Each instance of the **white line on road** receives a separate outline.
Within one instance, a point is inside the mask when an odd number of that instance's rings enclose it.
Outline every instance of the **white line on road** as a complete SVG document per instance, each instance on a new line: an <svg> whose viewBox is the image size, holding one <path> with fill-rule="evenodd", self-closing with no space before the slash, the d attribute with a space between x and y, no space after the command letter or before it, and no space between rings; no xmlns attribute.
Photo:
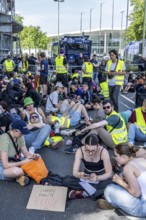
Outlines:
<svg viewBox="0 0 146 220"><path fill-rule="evenodd" d="M125 104L124 103L120 101L120 103L129 109L131 108Z"/></svg>
<svg viewBox="0 0 146 220"><path fill-rule="evenodd" d="M121 97L122 97L130 102L135 105L135 102L130 99L129 98L124 96L125 95L121 95Z"/></svg>

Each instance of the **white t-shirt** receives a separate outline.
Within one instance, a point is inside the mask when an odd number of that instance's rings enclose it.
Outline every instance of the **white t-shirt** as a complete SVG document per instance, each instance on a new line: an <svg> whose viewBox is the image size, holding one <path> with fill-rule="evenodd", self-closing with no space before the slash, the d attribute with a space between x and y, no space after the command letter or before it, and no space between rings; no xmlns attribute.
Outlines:
<svg viewBox="0 0 146 220"><path fill-rule="evenodd" d="M113 79L108 79L108 85L110 86L114 86L116 82L115 79L115 77L111 78ZM116 63L112 63L110 69L110 71L114 71L116 66ZM124 62L123 61L122 71L125 71L126 69ZM108 71L108 65L107 63L105 70L106 71Z"/></svg>
<svg viewBox="0 0 146 220"><path fill-rule="evenodd" d="M53 92L48 96L46 106L46 112L48 112L53 111L53 110L55 107L54 108L53 104L56 105L58 104L58 100L59 98L58 93L59 92L55 91Z"/></svg>

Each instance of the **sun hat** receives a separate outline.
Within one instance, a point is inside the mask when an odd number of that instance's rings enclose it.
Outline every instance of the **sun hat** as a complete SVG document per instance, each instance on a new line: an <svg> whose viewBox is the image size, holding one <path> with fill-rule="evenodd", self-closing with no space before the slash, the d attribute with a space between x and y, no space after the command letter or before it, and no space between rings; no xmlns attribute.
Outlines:
<svg viewBox="0 0 146 220"><path fill-rule="evenodd" d="M34 103L31 97L26 97L24 100L24 108L26 106Z"/></svg>

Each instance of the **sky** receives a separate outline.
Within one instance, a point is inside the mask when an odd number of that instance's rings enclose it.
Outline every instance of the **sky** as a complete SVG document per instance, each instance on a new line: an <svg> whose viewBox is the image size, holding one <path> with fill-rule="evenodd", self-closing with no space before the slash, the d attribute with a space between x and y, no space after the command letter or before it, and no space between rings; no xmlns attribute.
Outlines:
<svg viewBox="0 0 146 220"><path fill-rule="evenodd" d="M107 28L112 28L112 4L113 0L64 0L64 2L60 3L60 34L62 33L75 32L80 31L80 24L81 12L83 12L82 17L82 30L89 30L90 24L90 9L92 9L92 26L91 24L92 29L98 29L100 26L100 5L103 1L102 10L102 29ZM49 35L57 35L58 31L58 3L52 0L15 0L15 7L16 13L24 17L24 25L40 26L43 32L45 32ZM126 26L126 22L127 0L114 0L114 28L121 28L121 11L125 11L123 15L123 30Z"/></svg>

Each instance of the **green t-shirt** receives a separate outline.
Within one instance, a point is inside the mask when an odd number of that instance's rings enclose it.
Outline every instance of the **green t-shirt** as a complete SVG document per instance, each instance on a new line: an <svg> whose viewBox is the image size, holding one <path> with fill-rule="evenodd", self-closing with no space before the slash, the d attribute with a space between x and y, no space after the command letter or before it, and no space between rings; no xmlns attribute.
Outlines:
<svg viewBox="0 0 146 220"><path fill-rule="evenodd" d="M16 153L15 149L11 140L9 136L5 133L1 135L0 136L0 153L2 152L6 152L8 153L8 157L15 157ZM18 149L21 149L21 147L25 146L25 141L23 136L19 138L18 137L16 144L17 146L18 144Z"/></svg>

